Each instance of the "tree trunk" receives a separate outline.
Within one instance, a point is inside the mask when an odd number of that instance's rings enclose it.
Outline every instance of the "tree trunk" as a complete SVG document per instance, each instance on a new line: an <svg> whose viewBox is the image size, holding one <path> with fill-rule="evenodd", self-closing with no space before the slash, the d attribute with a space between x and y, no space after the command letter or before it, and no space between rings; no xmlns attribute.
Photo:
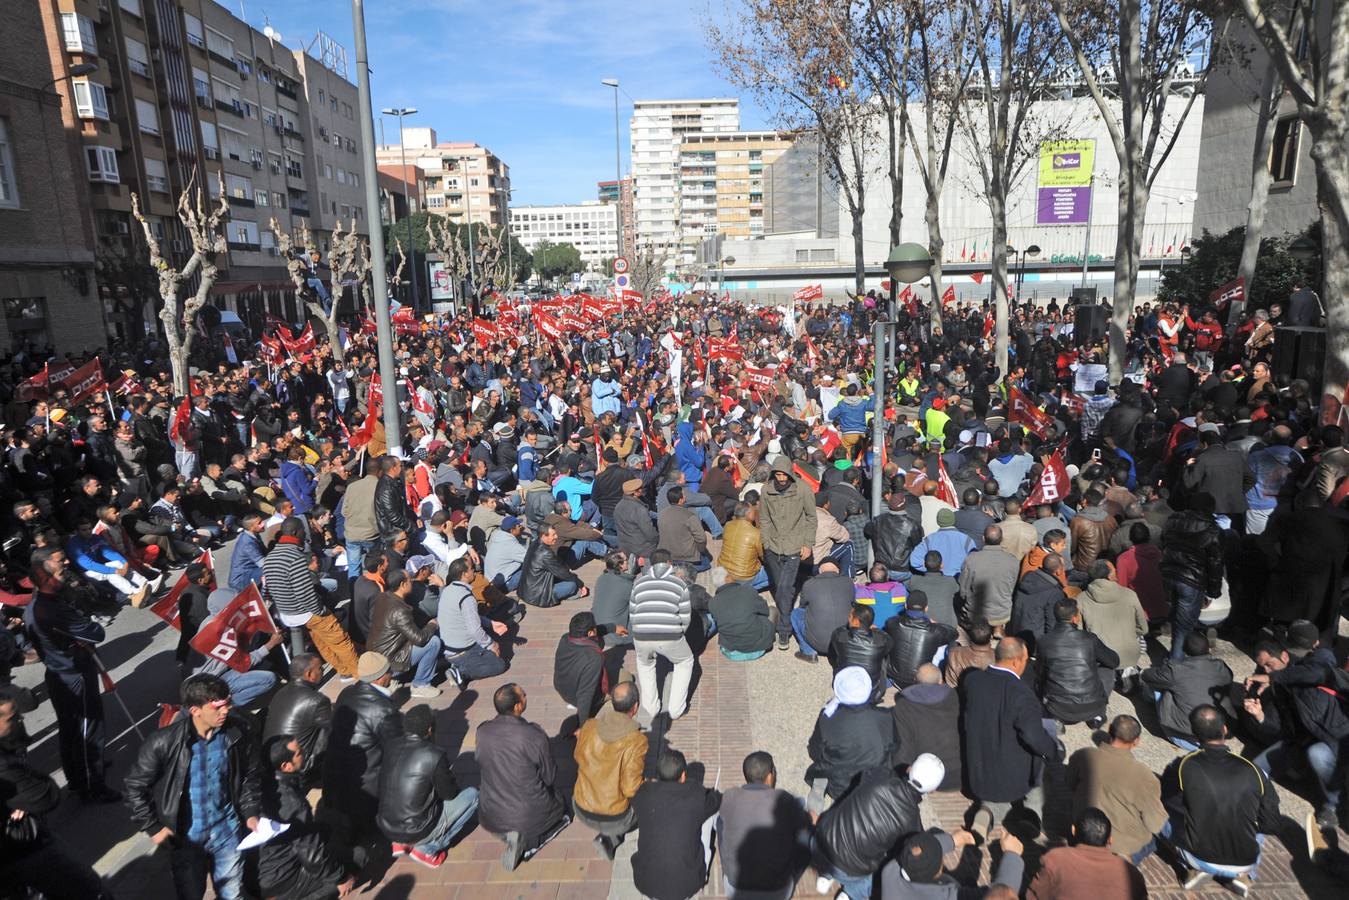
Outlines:
<svg viewBox="0 0 1349 900"><path fill-rule="evenodd" d="M888 175L891 185L891 212L889 225L890 247L894 247L900 244L903 212L902 207L904 180L904 160L907 136L907 101L903 99L898 100L900 120L897 124L893 113L895 104L892 91L891 112L887 117L889 132L889 171Z"/></svg>
<svg viewBox="0 0 1349 900"><path fill-rule="evenodd" d="M849 207L852 220L852 232L855 258L854 262L855 294L860 295L865 293L866 264L865 259L863 220L864 209L860 203L850 203Z"/></svg>
<svg viewBox="0 0 1349 900"><path fill-rule="evenodd" d="M172 376L174 398L187 397L189 387L188 378L187 353L183 347L183 340L179 320L181 304L176 296L165 296L163 308L159 314L163 324Z"/></svg>
<svg viewBox="0 0 1349 900"><path fill-rule="evenodd" d="M1272 178L1268 157L1277 120L1273 114L1281 92L1275 92L1277 70L1271 65L1267 70L1260 97L1260 106L1252 158L1251 185L1241 258L1238 267L1238 277L1244 279L1246 301L1242 308L1233 303L1229 315L1228 328L1234 329L1242 310L1250 306L1254 278Z"/></svg>
<svg viewBox="0 0 1349 900"><path fill-rule="evenodd" d="M929 334L943 326L941 296L943 291L942 280L942 264L944 249L944 240L941 230L939 210L940 193L928 190L925 209L925 221L929 235L929 254L932 260L930 271L932 301L929 306Z"/></svg>
<svg viewBox="0 0 1349 900"><path fill-rule="evenodd" d="M1316 167L1319 205L1321 215L1323 276L1322 295L1327 324L1327 343L1322 392L1322 422L1343 425L1344 403L1349 397L1349 146L1344 139L1349 123L1344 121L1343 107L1338 107L1328 123L1326 114L1303 117L1313 140L1311 155Z"/></svg>
<svg viewBox="0 0 1349 900"><path fill-rule="evenodd" d="M1009 315L1007 291L1007 229L1004 196L1001 191L994 191L988 198L992 222L991 249L992 284L995 325L995 361L999 379L1005 378L1009 370Z"/></svg>
<svg viewBox="0 0 1349 900"><path fill-rule="evenodd" d="M1120 210L1115 251L1113 292L1109 336L1109 363L1111 384L1118 384L1123 378L1127 361L1127 336L1132 317L1138 276L1143 228L1149 192L1141 177L1130 178L1121 173L1118 190Z"/></svg>

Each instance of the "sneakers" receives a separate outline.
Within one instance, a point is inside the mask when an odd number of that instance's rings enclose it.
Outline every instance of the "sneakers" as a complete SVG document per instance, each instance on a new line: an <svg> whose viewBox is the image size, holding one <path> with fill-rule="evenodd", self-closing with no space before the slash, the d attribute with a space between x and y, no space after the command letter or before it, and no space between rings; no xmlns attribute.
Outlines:
<svg viewBox="0 0 1349 900"><path fill-rule="evenodd" d="M832 879L826 876L818 876L815 887L816 893L823 896L831 893L833 884Z"/></svg>
<svg viewBox="0 0 1349 900"><path fill-rule="evenodd" d="M1308 812L1304 824L1304 829L1307 845L1308 858L1314 862L1317 860L1318 854L1328 849L1328 844L1319 821L1319 815Z"/></svg>
<svg viewBox="0 0 1349 900"><path fill-rule="evenodd" d="M458 689L462 690L464 686L465 682L462 675L454 664L452 662L447 666L446 673L447 678L453 682Z"/></svg>
<svg viewBox="0 0 1349 900"><path fill-rule="evenodd" d="M516 831L509 831L504 836L506 847L501 858L501 864L508 872L516 869L521 861L524 851L520 833Z"/></svg>
<svg viewBox="0 0 1349 900"><path fill-rule="evenodd" d="M818 655L804 653L804 652L798 651L793 655L797 659L809 663L818 663Z"/></svg>
<svg viewBox="0 0 1349 900"><path fill-rule="evenodd" d="M1239 896L1244 897L1248 895L1252 885L1250 878L1245 875L1240 875L1225 882L1224 886L1229 890Z"/></svg>
<svg viewBox="0 0 1349 900"><path fill-rule="evenodd" d="M441 851L433 856L429 856L415 849L409 849L407 856L420 864L429 868L437 868L441 866L447 857L447 851Z"/></svg>
<svg viewBox="0 0 1349 900"><path fill-rule="evenodd" d="M130 604L133 608L139 609L143 604L150 590L148 583L129 596Z"/></svg>
<svg viewBox="0 0 1349 900"><path fill-rule="evenodd" d="M413 845L404 844L394 842L396 843L391 843L391 855L395 857L406 855L411 851Z"/></svg>
<svg viewBox="0 0 1349 900"><path fill-rule="evenodd" d="M355 676L347 675L339 675L338 679L339 683L344 685L353 683L355 680Z"/></svg>
<svg viewBox="0 0 1349 900"><path fill-rule="evenodd" d="M978 840L978 845L981 846L987 843L989 833L993 830L995 823L995 817L992 811L984 806L980 806L973 814L969 830Z"/></svg>
<svg viewBox="0 0 1349 900"><path fill-rule="evenodd" d="M1095 730L1101 728L1105 722L1105 716L1096 716L1086 721L1087 726L1094 731Z"/></svg>
<svg viewBox="0 0 1349 900"><path fill-rule="evenodd" d="M1316 810L1314 818L1316 827L1324 832L1332 832L1336 830L1339 818L1337 809L1328 805L1323 805Z"/></svg>
<svg viewBox="0 0 1349 900"><path fill-rule="evenodd" d="M410 697L417 699L432 699L441 695L441 690L431 685L427 685L417 686L415 685L410 688Z"/></svg>
<svg viewBox="0 0 1349 900"><path fill-rule="evenodd" d="M1199 871L1189 871L1182 882L1183 888L1187 891L1194 891L1211 881L1213 876L1208 873Z"/></svg>

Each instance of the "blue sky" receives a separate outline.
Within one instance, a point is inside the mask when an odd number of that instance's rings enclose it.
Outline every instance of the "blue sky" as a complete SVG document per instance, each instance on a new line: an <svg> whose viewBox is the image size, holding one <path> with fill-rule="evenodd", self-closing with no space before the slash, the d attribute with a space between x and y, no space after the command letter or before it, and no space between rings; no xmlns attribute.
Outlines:
<svg viewBox="0 0 1349 900"><path fill-rule="evenodd" d="M631 99L740 95L742 128L766 126L759 111L714 71L701 26L707 15L706 0L627 0L366 0L366 10L374 108L411 105L420 111L406 123L435 127L439 141L472 140L489 147L511 167L514 203L559 203L595 199L597 181L614 177L613 90L600 84L602 78L618 78L626 95L619 93L624 171L628 168L628 123ZM269 7L256 0L244 0L249 23L260 29L268 20L293 50L310 44L320 27L347 49L350 80L356 81L349 3L344 0L283 0ZM396 119L385 122L387 140L396 141ZM219 0L238 15L232 0Z"/></svg>

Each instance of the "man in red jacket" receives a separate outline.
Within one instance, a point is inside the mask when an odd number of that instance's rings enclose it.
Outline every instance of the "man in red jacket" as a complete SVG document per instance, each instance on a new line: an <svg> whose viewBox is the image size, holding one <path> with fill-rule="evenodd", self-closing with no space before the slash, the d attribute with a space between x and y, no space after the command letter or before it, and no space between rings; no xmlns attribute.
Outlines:
<svg viewBox="0 0 1349 900"><path fill-rule="evenodd" d="M1212 310L1206 310L1201 316L1200 321L1196 322L1191 318L1188 305L1184 310L1186 327L1194 334L1195 361L1202 368L1210 368L1215 354L1220 350L1223 340L1223 329Z"/></svg>

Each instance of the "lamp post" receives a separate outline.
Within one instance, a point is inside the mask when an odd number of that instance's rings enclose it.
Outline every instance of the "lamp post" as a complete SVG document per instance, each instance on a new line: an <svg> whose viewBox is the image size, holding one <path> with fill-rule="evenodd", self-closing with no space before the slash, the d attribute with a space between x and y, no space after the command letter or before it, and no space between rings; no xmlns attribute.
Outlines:
<svg viewBox="0 0 1349 900"><path fill-rule="evenodd" d="M898 245L891 250L885 264L886 270L890 277L890 295L888 303L888 321L878 319L873 330L875 383L873 425L873 455L871 493L871 514L873 518L880 515L882 498L882 478L881 461L886 438L885 413L885 368L894 364L895 339L891 331L895 314L897 282L914 283L928 275L932 265L932 258L927 248L920 244L910 242ZM884 349L889 332L889 354Z"/></svg>
<svg viewBox="0 0 1349 900"><path fill-rule="evenodd" d="M1021 292L1024 280L1025 259L1028 257L1033 260L1037 259L1042 251L1038 245L1032 244L1022 253L1021 268L1018 276L1017 291L1017 299L1018 303L1022 302Z"/></svg>
<svg viewBox="0 0 1349 900"><path fill-rule="evenodd" d="M603 79L600 84L613 88L614 96L616 172L617 208L617 234L618 256L624 255L623 245L622 200L621 149L621 132L619 108L619 81L615 79Z"/></svg>
<svg viewBox="0 0 1349 900"><path fill-rule="evenodd" d="M404 136L404 117L418 113L416 108L386 108L381 111L384 116L397 116L399 126L401 173L405 199L409 197ZM411 204L408 208L407 229L408 248L414 262L411 268L411 305L416 312L420 312L420 295L418 281L418 269L411 217Z"/></svg>
<svg viewBox="0 0 1349 900"><path fill-rule="evenodd" d="M474 315L478 315L478 307L476 287L476 262L474 253L471 205L471 197L469 192L468 157L459 157L460 175L463 182L462 193L465 214L464 218L467 231L468 254L470 266L469 281L470 309Z"/></svg>
<svg viewBox="0 0 1349 900"><path fill-rule="evenodd" d="M724 293L724 274L725 266L730 265L734 265L736 261L734 256L728 256L720 259L719 264L720 269L719 278L719 293L718 302L720 298Z"/></svg>

